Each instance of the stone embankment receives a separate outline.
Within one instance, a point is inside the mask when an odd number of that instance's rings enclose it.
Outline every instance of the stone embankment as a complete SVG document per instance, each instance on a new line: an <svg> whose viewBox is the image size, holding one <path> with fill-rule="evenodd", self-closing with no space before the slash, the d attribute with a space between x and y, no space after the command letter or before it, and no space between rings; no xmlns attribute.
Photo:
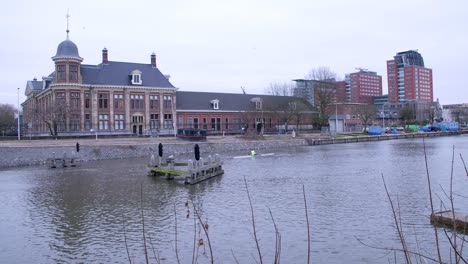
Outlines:
<svg viewBox="0 0 468 264"><path fill-rule="evenodd" d="M203 155L211 155L231 151L238 151L245 150L248 154L250 149L271 149L286 148L307 145L307 141L298 137L294 138L287 136L278 138L269 136L258 140L239 138L241 137L213 137L204 142L195 142L183 141L172 138L149 138L107 139L91 140L93 139L65 140L45 140L31 141L27 140L12 142L0 142L0 168L44 164L49 158L63 158L65 154L67 160L75 156L82 161L86 161L112 159L121 159L141 157L149 157L152 151L157 155L159 142L163 144L164 156L191 153L194 151L194 145L199 144ZM76 145L77 141L80 145L80 151L76 153Z"/></svg>
<svg viewBox="0 0 468 264"><path fill-rule="evenodd" d="M34 165L44 164L49 158L62 158L65 154L68 159L75 155L79 160L86 161L112 159L121 159L141 157L149 157L151 152L157 153L159 143L163 144L165 156L191 153L194 151L194 144L199 144L203 154L207 155L232 151L240 151L253 149L260 150L264 149L273 150L299 146L348 143L410 138L455 135L468 133L468 131L457 131L455 132L413 133L392 135L370 136L351 136L334 138L326 135L314 134L305 134L294 138L289 135L268 135L261 139L244 138L239 136L211 137L205 142L191 142L178 140L174 138L131 138L101 139L97 140L89 139L72 140L68 139L56 140L33 140L9 141L0 143L0 168ZM80 152L76 153L76 142L80 143Z"/></svg>

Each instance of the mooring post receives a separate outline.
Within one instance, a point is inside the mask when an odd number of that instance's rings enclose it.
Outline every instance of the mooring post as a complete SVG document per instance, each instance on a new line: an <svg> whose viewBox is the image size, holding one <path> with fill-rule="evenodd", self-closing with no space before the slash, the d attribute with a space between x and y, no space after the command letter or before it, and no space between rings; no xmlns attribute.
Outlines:
<svg viewBox="0 0 468 264"><path fill-rule="evenodd" d="M71 156L70 165L71 167L75 167L76 166L75 161L76 154L72 149Z"/></svg>
<svg viewBox="0 0 468 264"><path fill-rule="evenodd" d="M163 156L163 147L162 143L159 143L158 148L159 164L157 165L161 165L161 160Z"/></svg>
<svg viewBox="0 0 468 264"><path fill-rule="evenodd" d="M67 167L66 163L66 159L67 157L66 152L63 152L62 165L63 167Z"/></svg>

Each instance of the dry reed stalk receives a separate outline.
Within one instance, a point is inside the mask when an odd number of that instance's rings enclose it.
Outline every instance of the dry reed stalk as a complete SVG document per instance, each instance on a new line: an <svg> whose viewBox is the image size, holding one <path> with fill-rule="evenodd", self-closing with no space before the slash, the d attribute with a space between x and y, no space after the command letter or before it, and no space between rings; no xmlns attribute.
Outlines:
<svg viewBox="0 0 468 264"><path fill-rule="evenodd" d="M435 213L433 203L432 193L430 176L428 166L428 160L427 155L425 141L423 137L423 146L425 161L426 174L427 178L428 185L429 197L431 209L431 215L435 215ZM434 224L433 227L435 236L436 248L439 262L442 262L442 257L441 257L439 241L438 232L437 228Z"/></svg>
<svg viewBox="0 0 468 264"><path fill-rule="evenodd" d="M196 223L196 219L197 218L193 217L194 223L194 238L193 245L192 260L192 264L195 264L196 262L196 253L195 255L196 249L196 244L197 238L196 240L197 235L196 234L197 230ZM187 208L188 206L188 201L186 204Z"/></svg>
<svg viewBox="0 0 468 264"><path fill-rule="evenodd" d="M441 262L436 259L422 254L418 252L415 252L410 250L406 250L406 252L402 249L398 248L380 247L371 245L366 243L357 237L355 235L356 240L363 245L374 249L390 251L397 252L404 252L405 254L409 254L422 257L423 258L432 261L436 263L444 263L446 262ZM396 254L394 258L396 261Z"/></svg>
<svg viewBox="0 0 468 264"><path fill-rule="evenodd" d="M192 201L194 212L198 219L201 225L207 239L210 252L211 262L213 264L214 262L214 260L212 248L209 235L208 236L208 231L205 224L201 218L199 214L197 209L196 209L195 205L192 199Z"/></svg>
<svg viewBox="0 0 468 264"><path fill-rule="evenodd" d="M143 240L144 244L144 251L146 260L146 264L149 264L149 259L147 249L146 241L145 228L144 217L143 200L143 188L141 183L141 189L140 187L141 195L141 207L142 225Z"/></svg>
<svg viewBox="0 0 468 264"><path fill-rule="evenodd" d="M237 264L240 264L235 255L232 249L231 248L231 252L234 259Z"/></svg>
<svg viewBox="0 0 468 264"><path fill-rule="evenodd" d="M174 203L174 209L175 225L175 251L177 262L178 263L180 264L180 261L178 251L178 237L177 220L177 216L176 207Z"/></svg>
<svg viewBox="0 0 468 264"><path fill-rule="evenodd" d="M382 173L382 178L385 190L391 207L394 220L398 234L400 242L401 242L406 261L406 263L411 263L410 257L408 251L403 233L401 228L397 217L395 208L393 204L393 202L390 196L389 192L387 188L383 174Z"/></svg>
<svg viewBox="0 0 468 264"><path fill-rule="evenodd" d="M123 221L123 228L124 240L127 256L130 264L132 264L132 263L129 251L127 242L126 231L125 217L122 213Z"/></svg>
<svg viewBox="0 0 468 264"><path fill-rule="evenodd" d="M308 211L306 198L305 193L305 188L303 184L303 193L304 203L306 218L307 229L308 239L308 259L307 263L309 264L310 262L310 247L311 243L310 238L310 228L309 224Z"/></svg>
<svg viewBox="0 0 468 264"><path fill-rule="evenodd" d="M258 252L260 263L261 264L263 263L262 256L260 248L259 243L257 236L256 229L254 213L253 207L248 187L245 176L244 177L244 181L248 197L250 207L251 211L252 224L253 230L254 239L256 244L256 247Z"/></svg>
<svg viewBox="0 0 468 264"><path fill-rule="evenodd" d="M452 248L453 250L454 248L454 252L456 259L456 261L458 257L460 261L461 259L464 263L468 263L467 260L465 260L459 251L455 249L455 246L452 241L450 236L448 234L446 230L444 229L445 234Z"/></svg>
<svg viewBox="0 0 468 264"><path fill-rule="evenodd" d="M459 264L459 258L457 255L458 250L457 247L457 226L454 208L453 186L453 178L454 160L455 146L453 146L452 149L452 160L451 165L450 182L450 186L449 199L451 207L453 228L451 245L453 248L455 255L455 264Z"/></svg>
<svg viewBox="0 0 468 264"><path fill-rule="evenodd" d="M460 152L460 157L464 166L465 171L467 178L468 176L468 170L462 155L461 154Z"/></svg>
<svg viewBox="0 0 468 264"><path fill-rule="evenodd" d="M159 253L157 253L154 247L150 234L148 234L148 237L149 241L153 254L153 255L155 259L157 264L160 264L161 262L159 255Z"/></svg>
<svg viewBox="0 0 468 264"><path fill-rule="evenodd" d="M269 208L269 212L275 229L275 247L274 264L279 264L280 262L281 243L281 236L279 232L279 230L277 226L272 213L270 209Z"/></svg>

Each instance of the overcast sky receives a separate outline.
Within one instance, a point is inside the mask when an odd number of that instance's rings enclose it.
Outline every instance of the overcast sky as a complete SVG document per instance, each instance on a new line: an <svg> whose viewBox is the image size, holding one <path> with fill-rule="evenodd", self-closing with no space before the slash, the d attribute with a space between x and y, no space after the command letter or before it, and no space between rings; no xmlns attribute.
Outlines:
<svg viewBox="0 0 468 264"><path fill-rule="evenodd" d="M269 84L275 82L288 82L296 78L304 78L313 67L328 66L342 79L345 73L355 72L357 67L375 71L383 77L384 94L387 93L386 61L392 59L397 52L416 49L422 54L426 67L433 69L434 99L439 98L441 104L468 103L468 1L464 0L397 0L387 1L365 0L290 0L286 1L266 0L237 0L233 1L211 0L182 1L178 0L164 1L119 1L15 0L2 3L0 20L1 44L0 54L2 79L0 85L0 103L17 104L19 87L21 103L25 100L24 92L27 81L49 75L55 69L51 57L55 55L58 44L66 38L66 14L69 9L70 39L77 45L84 64L97 64L101 62L101 50L106 46L111 61L150 63L151 52L157 53L158 67L163 73L171 75L171 83L181 90L240 93L242 85L248 94L262 94Z"/></svg>

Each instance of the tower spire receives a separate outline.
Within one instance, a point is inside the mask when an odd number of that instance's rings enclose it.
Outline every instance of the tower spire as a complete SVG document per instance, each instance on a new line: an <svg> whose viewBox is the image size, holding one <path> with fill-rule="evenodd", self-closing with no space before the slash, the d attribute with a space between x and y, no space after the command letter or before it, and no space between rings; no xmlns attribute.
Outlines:
<svg viewBox="0 0 468 264"><path fill-rule="evenodd" d="M69 38L69 31L70 33L69 28L69 20L70 16L69 13L69 9L67 9L66 20L67 18L67 27L66 31L67 35L66 39L68 40Z"/></svg>

